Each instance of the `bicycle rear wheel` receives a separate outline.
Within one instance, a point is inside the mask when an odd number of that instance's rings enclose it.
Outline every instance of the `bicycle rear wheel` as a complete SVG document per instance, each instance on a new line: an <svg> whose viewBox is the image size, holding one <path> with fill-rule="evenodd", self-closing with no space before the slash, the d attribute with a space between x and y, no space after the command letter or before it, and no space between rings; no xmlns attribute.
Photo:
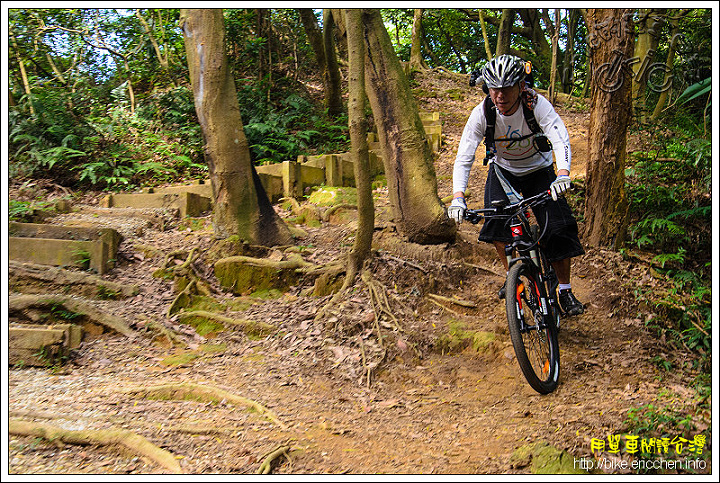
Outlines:
<svg viewBox="0 0 720 483"><path fill-rule="evenodd" d="M526 379L533 389L542 394L548 394L556 389L559 378L559 349L556 325L552 323L546 325L540 303L539 282L531 265L521 262L516 264L509 270L506 286L506 309L510 335L518 362Z"/></svg>

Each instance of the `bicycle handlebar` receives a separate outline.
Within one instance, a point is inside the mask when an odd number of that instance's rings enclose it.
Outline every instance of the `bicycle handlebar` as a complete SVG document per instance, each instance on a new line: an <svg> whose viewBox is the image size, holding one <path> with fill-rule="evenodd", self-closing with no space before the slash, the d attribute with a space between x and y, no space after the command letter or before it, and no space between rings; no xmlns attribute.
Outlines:
<svg viewBox="0 0 720 483"><path fill-rule="evenodd" d="M529 207L548 201L551 197L551 190L547 190L528 198L524 198L515 203L489 208L471 210L469 209L465 211L463 218L471 223L475 224L479 223L482 219L488 215L492 218L510 218L519 212Z"/></svg>

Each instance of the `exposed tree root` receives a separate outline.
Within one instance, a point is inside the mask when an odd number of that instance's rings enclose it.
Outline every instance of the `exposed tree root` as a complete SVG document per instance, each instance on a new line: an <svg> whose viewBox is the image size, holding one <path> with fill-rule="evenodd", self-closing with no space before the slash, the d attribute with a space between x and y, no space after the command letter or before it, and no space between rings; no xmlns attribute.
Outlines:
<svg viewBox="0 0 720 483"><path fill-rule="evenodd" d="M182 250L173 251L167 254L160 270L170 274L174 277L176 283L183 291L187 289L188 285L192 284L191 293L201 295L210 295L214 293L219 293L222 291L215 287L213 283L201 274L195 265L199 257L199 252L197 247L193 247L189 252ZM175 303L174 301L171 308Z"/></svg>
<svg viewBox="0 0 720 483"><path fill-rule="evenodd" d="M375 320L379 322L380 318L384 315L389 319L390 328L402 332L402 328L399 323L389 304L385 287L379 282L373 279L371 272L366 270L361 273L361 278L367 286L370 293L371 302L376 315Z"/></svg>
<svg viewBox="0 0 720 483"><path fill-rule="evenodd" d="M463 314L450 308L431 298L428 299L428 300L441 308L458 316L462 316Z"/></svg>
<svg viewBox="0 0 720 483"><path fill-rule="evenodd" d="M293 197L281 198L280 202L285 201L290 203L292 213L298 217L303 223L314 222L312 221L318 222L322 219L322 215L318 207L313 204L309 203L302 205Z"/></svg>
<svg viewBox="0 0 720 483"><path fill-rule="evenodd" d="M254 400L236 395L216 387L191 383L180 383L176 384L169 384L149 387L125 389L123 392L151 399L184 400L194 400L202 402L218 402L223 401L252 408L269 420L286 430L287 426L282 422L278 418L272 411Z"/></svg>
<svg viewBox="0 0 720 483"><path fill-rule="evenodd" d="M285 457L289 461L291 461L289 456L290 446L286 445L280 445L275 449L268 453L262 457L263 461L258 469L257 474L270 474L272 470L272 466L273 462L281 457Z"/></svg>
<svg viewBox="0 0 720 483"><path fill-rule="evenodd" d="M179 317L182 322L194 317L200 317L216 321L225 324L240 328L246 334L254 336L263 337L272 334L278 330L276 326L270 324L244 319L237 319L228 317L212 312L197 310L199 311L189 311L181 313Z"/></svg>
<svg viewBox="0 0 720 483"><path fill-rule="evenodd" d="M14 295L9 297L8 302L8 314L18 313L23 314L27 311L34 309L41 309L49 311L56 310L61 307L68 312L83 316L93 323L129 337L134 337L135 333L122 318L118 317L106 312L104 312L88 303L82 302L72 298L59 295Z"/></svg>
<svg viewBox="0 0 720 483"><path fill-rule="evenodd" d="M426 296L437 301L451 303L470 308L476 308L477 304L466 300L455 298L450 298L442 296L436 294L428 293Z"/></svg>
<svg viewBox="0 0 720 483"><path fill-rule="evenodd" d="M502 276L502 275L496 272L491 269L484 267L480 265L463 261L464 265L481 271L491 275L495 275Z"/></svg>
<svg viewBox="0 0 720 483"><path fill-rule="evenodd" d="M325 210L322 214L322 220L325 222L329 222L331 216L337 211L341 209L352 209L356 210L359 208L355 205L347 204L338 204L340 205L335 205Z"/></svg>
<svg viewBox="0 0 720 483"><path fill-rule="evenodd" d="M140 456L145 457L174 474L184 473L173 454L155 445L142 436L130 431L121 429L103 430L66 430L59 427L47 424L24 421L16 419L8 419L9 434L27 436L32 436L45 439L51 442L84 445L96 444L101 445L120 445Z"/></svg>
<svg viewBox="0 0 720 483"><path fill-rule="evenodd" d="M160 323L151 320L146 322L145 328L153 334L151 341L154 342L160 339L164 338L170 346L182 347L187 346L187 343L183 341L183 337L176 332L166 327Z"/></svg>
<svg viewBox="0 0 720 483"><path fill-rule="evenodd" d="M428 270L422 267L421 266L400 258L390 255L388 253L384 253L380 256L382 257L391 259L407 265L418 270L423 272L424 273L428 273Z"/></svg>
<svg viewBox="0 0 720 483"><path fill-rule="evenodd" d="M73 294L93 298L121 299L133 296L138 293L138 287L116 283L86 272L72 271L56 267L12 260L8 260L9 276L9 286L13 290L25 293L47 293L49 287L55 287L57 292L72 287Z"/></svg>

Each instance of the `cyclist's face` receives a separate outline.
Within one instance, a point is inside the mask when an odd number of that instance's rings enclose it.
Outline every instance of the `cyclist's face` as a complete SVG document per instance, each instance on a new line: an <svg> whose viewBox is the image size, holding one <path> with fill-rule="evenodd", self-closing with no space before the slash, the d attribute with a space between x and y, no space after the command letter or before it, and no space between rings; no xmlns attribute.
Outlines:
<svg viewBox="0 0 720 483"><path fill-rule="evenodd" d="M520 83L510 87L498 88L489 88L489 94L494 104L502 114L507 116L515 113L519 106L519 99L521 86Z"/></svg>

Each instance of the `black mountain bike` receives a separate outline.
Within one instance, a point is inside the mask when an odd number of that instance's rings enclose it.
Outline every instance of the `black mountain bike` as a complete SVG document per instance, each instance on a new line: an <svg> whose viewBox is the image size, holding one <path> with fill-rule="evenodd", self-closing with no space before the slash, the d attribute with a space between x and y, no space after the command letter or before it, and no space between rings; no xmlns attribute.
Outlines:
<svg viewBox="0 0 720 483"><path fill-rule="evenodd" d="M558 333L561 310L557 298L558 279L552 266L546 259L543 248L539 243L544 233L540 233L539 226L530 221L528 209L552 201L551 193L547 191L512 204L502 201L495 201L492 208L465 211L464 218L475 225L485 218L503 219L510 225L513 238L511 243L506 246L505 253L508 258L509 269L506 281L506 311L511 339L518 362L526 379L533 389L542 394L550 393L556 389L559 379L559 356ZM547 227L547 218L542 226Z"/></svg>

